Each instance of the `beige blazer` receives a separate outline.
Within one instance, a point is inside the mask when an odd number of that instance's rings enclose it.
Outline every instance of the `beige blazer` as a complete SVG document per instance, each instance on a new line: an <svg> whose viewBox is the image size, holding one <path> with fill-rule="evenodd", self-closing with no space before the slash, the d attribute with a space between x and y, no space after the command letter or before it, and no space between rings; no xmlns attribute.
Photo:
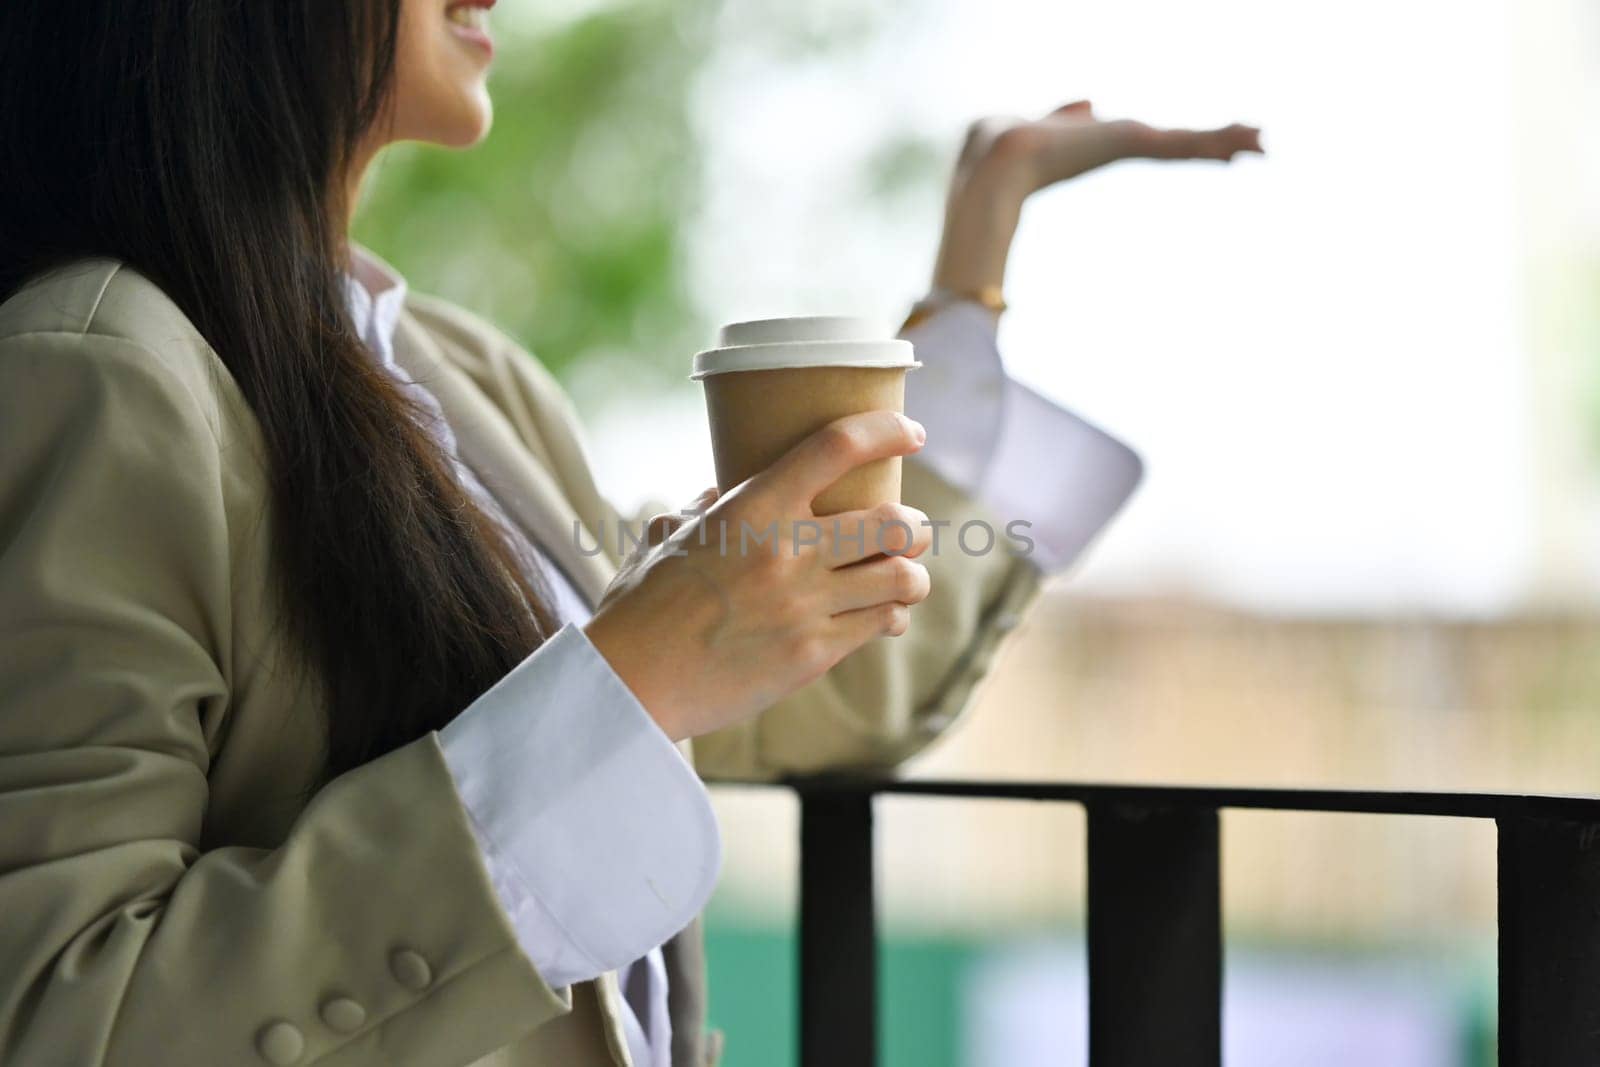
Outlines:
<svg viewBox="0 0 1600 1067"><path fill-rule="evenodd" d="M38 278L0 306L0 1062L11 1066L315 1064L325 1067L574 1067L627 1063L615 976L553 990L524 957L496 898L432 733L312 792L326 707L319 681L277 627L268 532L273 519L258 427L228 370L177 307L148 279L112 260L86 260ZM889 767L921 749L962 710L1004 631L1039 584L1025 560L950 552L930 561L935 589L903 639L878 641L749 724L696 742L693 759L706 777L757 778L845 765ZM568 399L535 359L476 317L435 299L411 297L396 340L399 363L436 393L468 462L515 520L595 599L611 580L616 560L579 554L571 524L612 529L617 518L595 487ZM696 927L667 946L678 1064L715 1062L704 1028L705 982ZM908 465L905 499L939 518L991 517L924 469Z"/></svg>

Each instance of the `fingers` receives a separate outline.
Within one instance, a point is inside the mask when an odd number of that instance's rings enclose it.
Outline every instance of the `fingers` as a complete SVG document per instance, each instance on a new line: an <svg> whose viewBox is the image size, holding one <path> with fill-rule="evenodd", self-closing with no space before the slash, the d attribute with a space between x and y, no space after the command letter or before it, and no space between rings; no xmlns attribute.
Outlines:
<svg viewBox="0 0 1600 1067"><path fill-rule="evenodd" d="M1063 105L1052 110L1047 117L1066 117L1093 118L1093 106L1089 100L1078 100Z"/></svg>
<svg viewBox="0 0 1600 1067"><path fill-rule="evenodd" d="M818 547L825 567L834 569L847 566L876 555L896 555L914 558L922 554L931 544L932 527L927 515L919 510L897 503L887 503L872 509L842 513L820 521L823 528Z"/></svg>
<svg viewBox="0 0 1600 1067"><path fill-rule="evenodd" d="M645 543L655 546L660 544L691 517L704 512L714 503L720 492L714 486L701 492L693 502L677 513L659 513L650 517L645 528Z"/></svg>
<svg viewBox="0 0 1600 1067"><path fill-rule="evenodd" d="M645 543L651 546L660 545L683 521L680 516L668 513L659 513L650 517L645 528Z"/></svg>
<svg viewBox="0 0 1600 1067"><path fill-rule="evenodd" d="M1241 151L1248 151L1258 154L1264 154L1264 150L1261 140L1261 129L1246 125L1235 124L1225 128L1222 132Z"/></svg>
<svg viewBox="0 0 1600 1067"><path fill-rule="evenodd" d="M910 609L905 604L890 602L839 614L833 617L830 624L834 638L845 650L840 658L876 637L885 636L901 637L909 629Z"/></svg>
<svg viewBox="0 0 1600 1067"><path fill-rule="evenodd" d="M835 615L887 604L914 605L926 599L931 589L931 581L927 567L915 560L900 555L864 562L835 572L832 580L834 584L832 605Z"/></svg>
<svg viewBox="0 0 1600 1067"><path fill-rule="evenodd" d="M1258 128L1237 124L1210 130L1160 129L1135 123L1130 126L1130 154L1152 159L1169 160L1211 159L1225 162L1242 152L1264 154Z"/></svg>
<svg viewBox="0 0 1600 1067"><path fill-rule="evenodd" d="M925 442L925 432L920 424L896 412L883 410L866 412L840 418L808 437L778 460L770 469L752 480L778 492L791 505L798 505L808 513L811 501L845 474L867 462L914 453Z"/></svg>
<svg viewBox="0 0 1600 1067"><path fill-rule="evenodd" d="M1260 131L1255 128L1236 124L1219 129L1195 132L1190 135L1190 158L1229 161L1237 154L1243 152L1261 153Z"/></svg>

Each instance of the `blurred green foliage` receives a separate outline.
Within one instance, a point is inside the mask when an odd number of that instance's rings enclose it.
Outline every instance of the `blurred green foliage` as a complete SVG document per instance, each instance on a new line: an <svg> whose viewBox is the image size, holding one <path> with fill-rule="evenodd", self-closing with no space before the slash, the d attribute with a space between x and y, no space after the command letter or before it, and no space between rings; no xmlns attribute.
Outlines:
<svg viewBox="0 0 1600 1067"><path fill-rule="evenodd" d="M374 170L354 227L355 237L398 266L414 289L447 297L484 315L537 353L546 365L563 377L580 356L677 379L699 333L683 277L686 235L700 183L689 107L694 75L708 48L715 0L625 0L579 18L548 25L497 21L497 60L489 82L497 117L487 141L464 153L411 144L390 148Z"/></svg>
<svg viewBox="0 0 1600 1067"><path fill-rule="evenodd" d="M484 143L463 152L410 143L391 147L374 167L354 223L354 236L399 267L415 290L443 296L483 315L533 351L575 393L581 409L620 378L636 389L682 388L687 359L709 336L688 286L689 246L704 186L701 145L694 119L698 74L714 55L731 56L770 74L852 54L877 38L919 0L888 0L864 7L847 0L795 5L783 0L598 0L579 14L503 6L495 21L497 56L490 80L496 122ZM940 145L913 130L901 130L862 164L861 195L887 210L903 208L938 182L943 170Z"/></svg>

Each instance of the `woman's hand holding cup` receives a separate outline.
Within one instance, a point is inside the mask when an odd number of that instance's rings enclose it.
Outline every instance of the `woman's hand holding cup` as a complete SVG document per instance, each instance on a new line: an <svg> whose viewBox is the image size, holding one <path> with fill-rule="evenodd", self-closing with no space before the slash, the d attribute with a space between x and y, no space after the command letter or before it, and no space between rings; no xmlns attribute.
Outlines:
<svg viewBox="0 0 1600 1067"><path fill-rule="evenodd" d="M660 543L643 545L625 564L585 630L589 639L673 740L708 733L749 718L822 674L872 638L906 632L910 607L929 595L929 573L916 559L928 547L932 533L923 512L891 501L869 509L817 517L812 501L842 477L864 464L917 452L926 436L920 424L894 411L870 411L838 418L790 449L774 465L718 497L703 493L704 512L678 522L659 516L649 524Z"/></svg>

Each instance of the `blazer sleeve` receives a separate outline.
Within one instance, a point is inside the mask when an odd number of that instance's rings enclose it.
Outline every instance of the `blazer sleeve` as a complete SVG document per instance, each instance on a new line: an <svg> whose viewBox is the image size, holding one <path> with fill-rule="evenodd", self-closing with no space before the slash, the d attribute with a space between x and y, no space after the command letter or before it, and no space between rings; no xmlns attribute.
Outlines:
<svg viewBox="0 0 1600 1067"><path fill-rule="evenodd" d="M201 847L210 762L228 704L231 660L227 478L212 414L179 372L130 340L94 335L35 333L0 341L0 1063L23 1065L288 1063L367 1067L471 1062L568 1010L570 1002L545 984L521 952L494 894L434 733L340 777L318 791L278 848Z"/></svg>

